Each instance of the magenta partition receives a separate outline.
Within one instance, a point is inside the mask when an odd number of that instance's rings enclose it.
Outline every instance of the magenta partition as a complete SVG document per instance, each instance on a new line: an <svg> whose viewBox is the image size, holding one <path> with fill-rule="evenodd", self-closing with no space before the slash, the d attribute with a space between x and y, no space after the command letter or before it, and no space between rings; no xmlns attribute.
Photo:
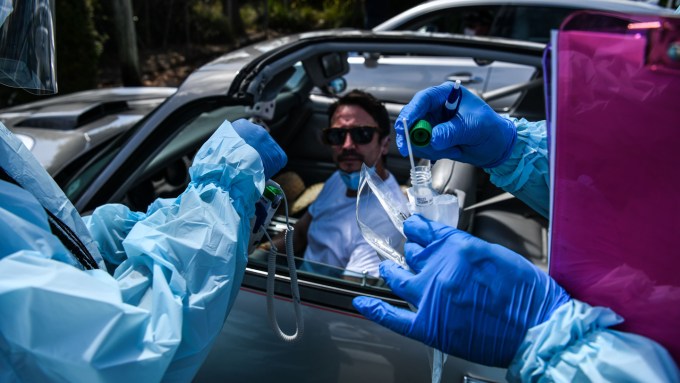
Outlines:
<svg viewBox="0 0 680 383"><path fill-rule="evenodd" d="M601 16L609 28L595 29L597 15L575 16L564 24L557 37L556 66L555 130L552 134L554 170L551 222L550 274L576 298L594 305L610 307L626 320L618 329L644 335L662 343L680 363L680 62L674 62L669 55L673 42L680 44L680 19L631 19L624 23L613 22L610 16ZM568 28L579 24L579 17L587 18L586 28Z"/></svg>

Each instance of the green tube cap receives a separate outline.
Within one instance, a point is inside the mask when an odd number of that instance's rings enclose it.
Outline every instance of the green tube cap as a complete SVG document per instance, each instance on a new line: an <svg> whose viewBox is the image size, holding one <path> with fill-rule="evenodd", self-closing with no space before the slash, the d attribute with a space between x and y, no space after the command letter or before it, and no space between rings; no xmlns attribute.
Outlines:
<svg viewBox="0 0 680 383"><path fill-rule="evenodd" d="M278 195L284 194L282 190L272 185L267 185L264 190L263 192L263 196L267 199L271 201L275 200Z"/></svg>
<svg viewBox="0 0 680 383"><path fill-rule="evenodd" d="M410 129L409 134L410 140L413 145L421 147L429 145L432 134L432 126L428 121L424 120L420 120Z"/></svg>

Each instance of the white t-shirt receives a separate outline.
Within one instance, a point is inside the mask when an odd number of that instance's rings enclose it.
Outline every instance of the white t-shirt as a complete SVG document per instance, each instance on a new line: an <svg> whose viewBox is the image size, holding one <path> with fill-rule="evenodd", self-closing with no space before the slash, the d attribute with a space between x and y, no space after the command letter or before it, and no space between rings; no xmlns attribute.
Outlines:
<svg viewBox="0 0 680 383"><path fill-rule="evenodd" d="M376 252L363 238L356 220L356 197L346 197L347 189L337 170L326 182L318 197L310 206L308 210L312 218L308 232L308 245L304 255L305 260L323 263L342 268L355 273L362 274L366 270L370 276L379 277L378 266L381 261ZM390 173L384 183L392 190L394 195L405 199L395 178ZM376 209L383 209L379 205Z"/></svg>

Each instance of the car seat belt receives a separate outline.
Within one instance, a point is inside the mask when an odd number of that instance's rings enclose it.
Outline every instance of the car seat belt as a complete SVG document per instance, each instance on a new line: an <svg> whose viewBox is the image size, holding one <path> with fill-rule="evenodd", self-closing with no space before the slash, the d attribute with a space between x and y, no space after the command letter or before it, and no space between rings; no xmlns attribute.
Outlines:
<svg viewBox="0 0 680 383"><path fill-rule="evenodd" d="M501 194L472 205L463 209L465 211L471 210L490 205L515 198L515 196L510 193L506 192Z"/></svg>
<svg viewBox="0 0 680 383"><path fill-rule="evenodd" d="M56 236L60 241L71 253L76 259L85 269L89 270L98 268L97 264L89 251L74 231L64 222L43 206L48 218L48 221L52 234ZM17 181L8 174L6 172L1 166L0 168L0 179L16 185L23 188Z"/></svg>

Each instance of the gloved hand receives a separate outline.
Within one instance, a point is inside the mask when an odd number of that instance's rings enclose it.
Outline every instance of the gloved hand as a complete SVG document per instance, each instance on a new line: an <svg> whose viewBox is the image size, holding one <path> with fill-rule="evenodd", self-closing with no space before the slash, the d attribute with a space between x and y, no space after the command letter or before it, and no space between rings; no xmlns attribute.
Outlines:
<svg viewBox="0 0 680 383"><path fill-rule="evenodd" d="M490 366L507 367L516 353L528 329L547 320L558 307L570 300L569 295L550 277L519 255L501 246L488 243L460 230L414 215L405 220L404 232L408 240L405 246L405 259L413 272L406 270L390 260L380 264L380 273L393 292L417 308L416 312L394 307L376 298L358 297L353 300L354 307L366 317L396 332L427 344L451 355Z"/></svg>
<svg viewBox="0 0 680 383"><path fill-rule="evenodd" d="M240 119L232 123L233 128L244 141L255 149L261 157L264 168L265 179L269 179L286 165L287 161L287 157L285 153L264 128L245 119Z"/></svg>
<svg viewBox="0 0 680 383"><path fill-rule="evenodd" d="M448 118L448 112L444 104L455 83L448 82L420 91L413 98L401 111L395 125L397 147L403 156L409 155L404 133L403 117L406 119L411 129L419 119L426 119L433 127L430 145L423 147L411 146L415 156L435 160L446 158L488 168L498 166L510 156L516 137L516 129L511 121L500 116L480 98L462 86L462 98L457 115L452 119Z"/></svg>

